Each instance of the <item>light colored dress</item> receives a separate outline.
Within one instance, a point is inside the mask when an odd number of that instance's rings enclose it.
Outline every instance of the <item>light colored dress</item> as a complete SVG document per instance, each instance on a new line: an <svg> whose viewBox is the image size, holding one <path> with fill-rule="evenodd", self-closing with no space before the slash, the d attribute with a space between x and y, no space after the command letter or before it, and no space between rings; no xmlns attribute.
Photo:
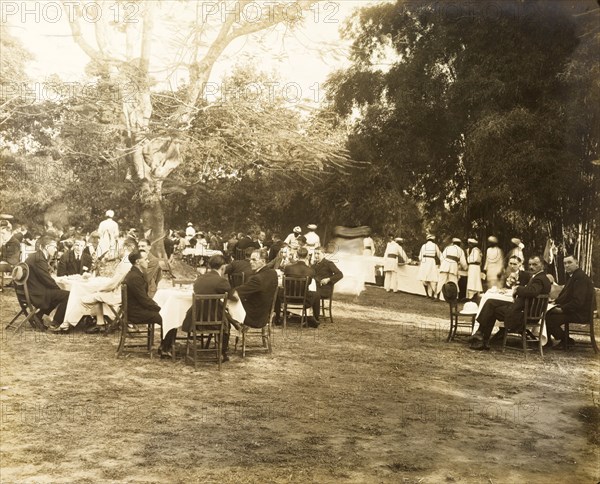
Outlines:
<svg viewBox="0 0 600 484"><path fill-rule="evenodd" d="M117 239L119 238L119 228L117 223L111 218L107 218L100 223L98 229L99 243L102 253L106 253L105 260L112 260L117 257L118 249Z"/></svg>
<svg viewBox="0 0 600 484"><path fill-rule="evenodd" d="M448 282L453 282L458 285L459 268L464 269L467 265L464 252L461 247L451 244L445 248L441 255L439 271L439 276L437 290L441 292L443 285Z"/></svg>
<svg viewBox="0 0 600 484"><path fill-rule="evenodd" d="M502 250L498 247L489 247L486 252L486 262L485 260L484 270L486 274L486 280L489 287L498 286L498 282L504 270L504 259Z"/></svg>
<svg viewBox="0 0 600 484"><path fill-rule="evenodd" d="M467 258L468 267L467 284L467 296L469 299L479 293L483 292L483 289L481 281L481 269L482 255L481 250L477 247L471 249Z"/></svg>

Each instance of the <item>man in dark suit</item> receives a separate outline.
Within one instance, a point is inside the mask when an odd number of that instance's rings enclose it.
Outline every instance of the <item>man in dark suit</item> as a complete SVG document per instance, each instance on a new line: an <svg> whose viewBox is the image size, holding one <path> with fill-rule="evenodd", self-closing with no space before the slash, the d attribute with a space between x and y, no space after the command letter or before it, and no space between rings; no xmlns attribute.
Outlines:
<svg viewBox="0 0 600 484"><path fill-rule="evenodd" d="M268 254L268 262L273 261L279 254L279 252L284 245L284 243L281 239L280 235L277 233L272 233L272 242Z"/></svg>
<svg viewBox="0 0 600 484"><path fill-rule="evenodd" d="M144 272L145 277L148 284L148 295L151 299L156 293L158 284L162 277L162 270L159 263L159 258L154 255L150 252L151 248L150 240L146 239L141 239L138 243L139 251L147 253L147 267Z"/></svg>
<svg viewBox="0 0 600 484"><path fill-rule="evenodd" d="M214 255L208 259L208 269L206 273L199 275L194 283L194 294L210 295L227 294L231 293L231 287L228 280L224 276L226 264L225 258L221 255ZM229 317L228 322L225 326L224 330L222 346L222 362L230 361L227 355L230 335L230 330ZM188 310L184 319L182 328L186 333L192 331L192 306ZM168 332L166 336L175 340L176 329ZM218 317L222 317L222 309L218 312ZM169 336L173 331L175 334Z"/></svg>
<svg viewBox="0 0 600 484"><path fill-rule="evenodd" d="M57 269L57 276L67 276L76 274L80 274L90 271L92 266L92 256L88 253L84 253L85 244L83 240L79 239L76 239L73 244L72 248L64 252L59 261Z"/></svg>
<svg viewBox="0 0 600 484"><path fill-rule="evenodd" d="M251 256L255 248L249 247L244 250L245 258L241 260L235 260L226 266L225 271L226 276L232 276L240 274L244 274L244 281L247 281L254 273L251 262L250 263ZM233 285L234 289L237 285ZM232 279L236 279L233 276Z"/></svg>
<svg viewBox="0 0 600 484"><path fill-rule="evenodd" d="M291 277L304 277L309 276L309 286L315 276L315 270L309 266L308 259L308 249L305 247L299 247L297 251L297 260L295 263L286 265L284 269L284 275ZM312 307L313 313L313 317L308 317L308 325L312 327L319 327L320 299L319 293L312 291L308 291L307 296L307 307ZM277 312L276 310L277 320L280 313L280 303L277 303Z"/></svg>
<svg viewBox="0 0 600 484"><path fill-rule="evenodd" d="M268 322L272 304L278 285L278 280L277 273L274 269L267 267L264 255L260 250L255 250L250 257L250 262L255 273L242 285L236 289L246 313L244 324L254 328L263 328Z"/></svg>
<svg viewBox="0 0 600 484"><path fill-rule="evenodd" d="M476 333L473 336L473 341L471 345L471 349L480 350L485 350L489 349L489 339L495 324L496 320L504 321L507 329L517 328L522 323L525 301L528 298L533 298L543 294L549 294L551 287L550 281L543 271L543 263L540 256L532 256L529 260L529 270L533 274L526 286L516 286L513 290L514 303L491 299L487 301L481 310L477 318L480 326Z"/></svg>
<svg viewBox="0 0 600 484"><path fill-rule="evenodd" d="M313 252L314 262L312 267L315 273L315 278L318 288L318 293L321 298L330 298L333 293L333 285L343 278L343 274L335 264L334 262L324 256L322 248L318 248Z"/></svg>
<svg viewBox="0 0 600 484"><path fill-rule="evenodd" d="M160 314L161 307L148 296L148 285L144 274L147 264L147 260L139 251L135 251L129 254L128 259L132 266L130 270L126 275L123 281L127 286L127 318L130 323L153 323L162 326L162 318ZM172 345L168 345L164 337L158 350L159 355L162 357L164 353L169 351Z"/></svg>
<svg viewBox="0 0 600 484"><path fill-rule="evenodd" d="M56 307L56 311L53 319L50 323L50 326L57 328L57 331L66 332L70 329L68 323L64 323L64 319L69 295L69 291L60 289L50 274L50 269L48 260L54 257L57 251L57 241L48 236L44 236L39 239L38 245L39 249L28 257L25 261L29 269L29 276L27 284L32 304L39 309L35 317L41 319L46 316Z"/></svg>
<svg viewBox="0 0 600 484"><path fill-rule="evenodd" d="M564 287L556 299L556 306L549 310L546 316L546 323L549 335L560 341L553 347L558 349L563 347L563 341L565 337L565 333L561 326L568 322L571 323L589 323L593 324L593 321L589 321L590 315L590 310L593 306L595 294L594 286L591 279L579 266L577 259L573 255L569 255L564 258L564 262L565 271L569 277ZM551 345L551 337L547 343ZM569 343L575 343L571 338Z"/></svg>

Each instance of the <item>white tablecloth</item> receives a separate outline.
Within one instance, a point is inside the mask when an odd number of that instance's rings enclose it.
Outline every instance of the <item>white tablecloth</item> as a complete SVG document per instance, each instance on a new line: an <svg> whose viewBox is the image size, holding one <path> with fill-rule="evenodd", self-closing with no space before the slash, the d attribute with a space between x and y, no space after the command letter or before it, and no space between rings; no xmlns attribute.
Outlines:
<svg viewBox="0 0 600 484"><path fill-rule="evenodd" d="M504 301L510 303L514 302L512 295L512 291L505 292L491 291L488 290L487 292L483 294L481 299L476 317L477 318L481 310L486 302L491 299L499 300ZM542 340L542 344L545 345L547 341L547 334L546 325L544 325L541 338ZM476 319L475 323L473 333L478 330L479 324ZM548 306L548 311L556 305L550 303Z"/></svg>
<svg viewBox="0 0 600 484"><path fill-rule="evenodd" d="M194 248L188 247L182 251L182 255L186 256L187 255L207 257L210 257L214 255L222 255L222 252L218 250L213 250L205 248L201 243Z"/></svg>
<svg viewBox="0 0 600 484"><path fill-rule="evenodd" d="M153 299L161 308L160 314L163 320L162 329L163 338L169 330L181 327L186 314L188 310L192 305L193 299L193 290L191 286L185 287L158 289ZM241 302L238 297L237 301L228 300L227 305L227 310L233 319L240 322L244 321L246 313ZM237 292L234 291L234 295L237 299Z"/></svg>
<svg viewBox="0 0 600 484"><path fill-rule="evenodd" d="M398 278L398 287L400 291L412 294L427 296L422 282L418 279L419 265L412 265L406 264L399 267ZM360 256L364 265L365 282L368 283L375 284L375 267L384 265L384 257L368 256Z"/></svg>
<svg viewBox="0 0 600 484"><path fill-rule="evenodd" d="M85 279L79 275L54 278L61 289L70 291L64 321L74 326L78 323L83 316L90 314L88 309L84 307L81 301L83 297L94 293L109 282L111 278L103 277L94 277L89 279Z"/></svg>

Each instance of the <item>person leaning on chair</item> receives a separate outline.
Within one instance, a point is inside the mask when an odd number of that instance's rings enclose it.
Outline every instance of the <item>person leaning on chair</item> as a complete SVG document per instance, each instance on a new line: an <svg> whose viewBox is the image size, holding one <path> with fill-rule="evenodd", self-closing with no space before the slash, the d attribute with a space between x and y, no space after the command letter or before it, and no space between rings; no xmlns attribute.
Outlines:
<svg viewBox="0 0 600 484"><path fill-rule="evenodd" d="M67 332L69 328L68 324L64 326L64 319L69 295L69 291L60 289L57 284L51 276L48 261L50 258L54 257L57 251L57 241L48 236L42 236L38 242L39 249L34 253L28 256L25 262L29 268L29 276L27 284L32 304L39 309L35 316L41 319L46 316L56 307L56 312L50 326L60 332Z"/></svg>
<svg viewBox="0 0 600 484"><path fill-rule="evenodd" d="M517 286L513 288L514 303L495 299L491 299L486 302L482 308L477 319L479 323L479 328L473 336L473 341L471 345L471 349L480 350L489 350L489 339L495 324L496 320L504 321L506 329L511 329L519 327L523 320L523 315L526 298L533 298L543 294L549 294L552 285L543 270L543 263L540 256L532 256L529 260L529 268L533 275L526 286Z"/></svg>
<svg viewBox="0 0 600 484"><path fill-rule="evenodd" d="M547 345L551 346L551 336L560 341L553 348L558 349L563 347L562 344L565 337L565 333L561 326L567 323L594 323L589 321L589 308L594 303L592 299L595 295L593 283L590 277L580 268L577 260L573 255L569 255L564 258L564 262L565 271L569 277L564 287L556 299L556 306L549 310L546 316L546 323L549 337ZM570 338L568 342L572 344L575 342Z"/></svg>

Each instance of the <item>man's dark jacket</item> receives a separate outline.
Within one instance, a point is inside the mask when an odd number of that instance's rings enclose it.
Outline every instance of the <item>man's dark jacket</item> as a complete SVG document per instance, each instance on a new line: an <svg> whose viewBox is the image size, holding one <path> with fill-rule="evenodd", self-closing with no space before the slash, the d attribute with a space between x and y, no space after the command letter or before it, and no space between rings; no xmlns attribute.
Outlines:
<svg viewBox="0 0 600 484"><path fill-rule="evenodd" d="M237 292L246 311L246 317L243 323L248 326L256 328L264 327L268 322L273 301L278 285L278 278L277 273L273 268L263 267L253 275L242 285L237 287Z"/></svg>
<svg viewBox="0 0 600 484"><path fill-rule="evenodd" d="M315 278L318 284L318 289L319 295L323 298L328 298L333 294L333 285L343 278L343 274L335 264L328 259L324 258L312 266L315 273ZM321 279L330 278L329 284L321 285Z"/></svg>
<svg viewBox="0 0 600 484"><path fill-rule="evenodd" d="M148 285L144 275L138 267L134 266L126 275L123 281L127 285L128 321L135 323L142 323L153 316L161 310L160 306L148 296Z"/></svg>
<svg viewBox="0 0 600 484"><path fill-rule="evenodd" d="M209 270L204 274L199 274L194 284L194 295L212 295L227 294L231 289L229 282L224 278L219 275L215 270ZM182 327L183 331L189 332L192 328L192 307L190 307L187 312ZM220 307L218 313L218 318L222 318L222 307Z"/></svg>
<svg viewBox="0 0 600 484"><path fill-rule="evenodd" d="M595 294L593 283L591 279L582 269L578 268L571 275L556 300L556 305L560 307L564 313L570 317L573 322L588 322L590 314L590 310L593 306Z"/></svg>

